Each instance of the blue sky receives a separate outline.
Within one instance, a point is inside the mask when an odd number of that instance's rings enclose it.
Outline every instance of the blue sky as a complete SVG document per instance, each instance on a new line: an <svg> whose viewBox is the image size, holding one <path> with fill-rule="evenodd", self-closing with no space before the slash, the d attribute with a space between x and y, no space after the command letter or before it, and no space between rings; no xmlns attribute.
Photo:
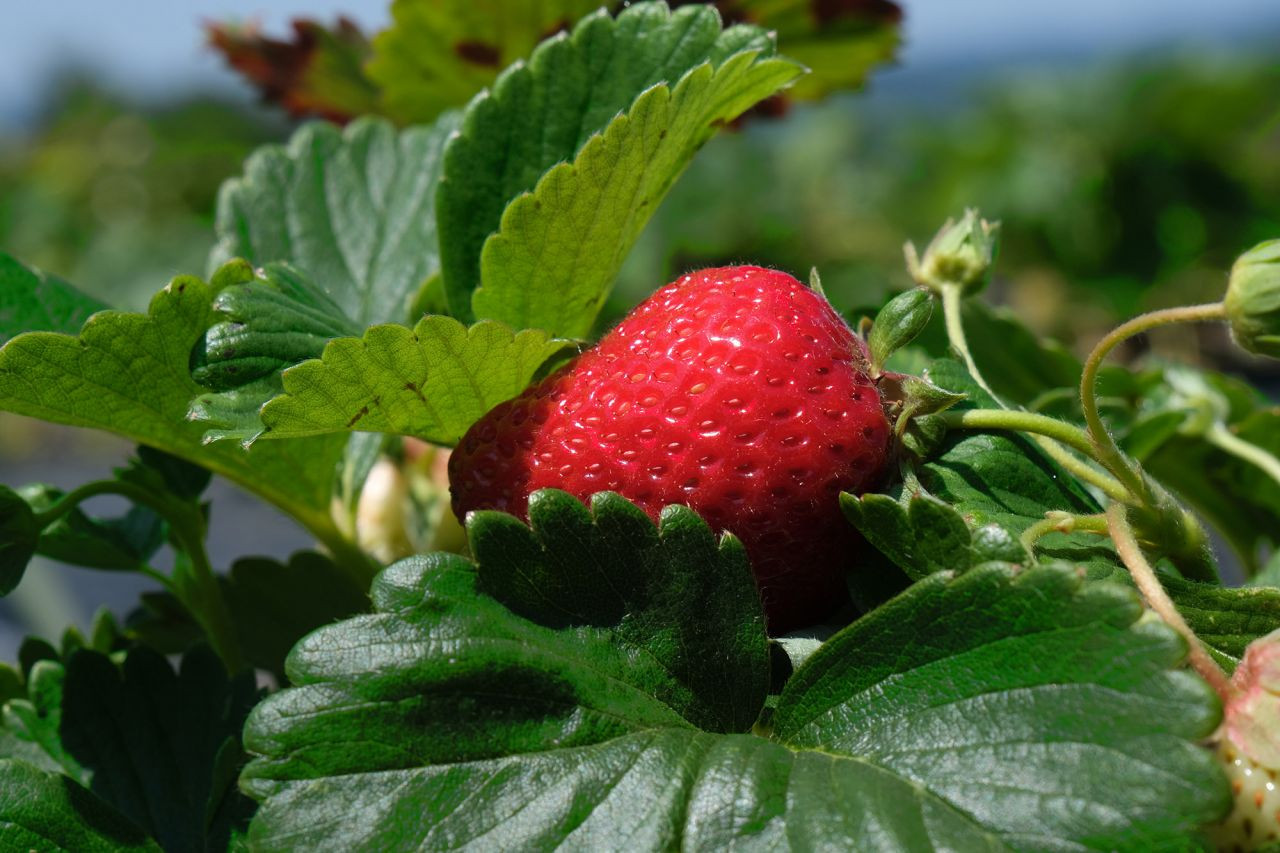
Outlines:
<svg viewBox="0 0 1280 853"><path fill-rule="evenodd" d="M271 32L284 33L289 17L304 15L328 19L343 11L371 30L387 23L389 0L135 0L106 4L99 0L15 0L5 9L6 25L0 29L0 123L17 121L39 104L41 91L55 70L75 63L116 86L150 96L161 96L194 86L218 86L233 91L239 84L204 46L200 22L211 19L258 17ZM952 61L1010 61L1046 55L1105 56L1172 41L1222 47L1269 32L1280 40L1280 3L1275 0L934 0L902 0L908 12L902 66L911 70Z"/></svg>

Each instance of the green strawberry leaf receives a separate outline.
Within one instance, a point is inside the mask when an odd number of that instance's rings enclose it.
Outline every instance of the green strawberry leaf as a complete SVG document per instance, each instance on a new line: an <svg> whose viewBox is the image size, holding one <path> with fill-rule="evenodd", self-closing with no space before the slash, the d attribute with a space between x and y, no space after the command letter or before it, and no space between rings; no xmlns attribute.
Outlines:
<svg viewBox="0 0 1280 853"><path fill-rule="evenodd" d="M51 659L35 661L27 670L25 688L20 696L7 702L0 717L0 759L18 759L47 771L64 774L80 784L87 786L91 775L63 746L60 736L65 669L56 651L52 650Z"/></svg>
<svg viewBox="0 0 1280 853"><path fill-rule="evenodd" d="M973 560L970 550L972 535L961 513L950 505L930 495L917 492L901 500L882 494L869 493L860 497L848 494L841 494L841 508L848 519L870 543L887 556L913 580L919 580L935 572L965 568L980 560ZM1023 557L1019 548L1018 559Z"/></svg>
<svg viewBox="0 0 1280 853"><path fill-rule="evenodd" d="M1193 742L1212 733L1220 720L1220 708L1208 685L1176 668L1187 652L1183 641L1166 625L1138 619L1143 609L1135 593L1117 585L1084 583L1079 571L1065 565L1044 565L1022 572L1002 564L988 564L959 575L937 573L833 637L787 682L774 715L774 737L792 749L821 749L833 762L850 755L914 785L917 799L957 811L1016 850L1156 849L1193 846L1195 828L1223 815L1231 803L1228 788L1210 753ZM906 848L902 839L881 846Z"/></svg>
<svg viewBox="0 0 1280 853"><path fill-rule="evenodd" d="M39 769L23 761L0 758L0 848L11 850L52 850L91 853L124 853L128 851L147 851L157 853L162 849L136 825L118 811L65 776Z"/></svg>
<svg viewBox="0 0 1280 853"><path fill-rule="evenodd" d="M519 326L551 329L558 334L582 336L588 333L624 260L667 190L718 126L785 85L799 73L795 65L780 59L757 60L763 54L746 50L732 56L714 69L707 63L690 70L671 90L662 84L643 93L625 116L620 116L581 148L572 164L552 168L530 193L515 198L504 212L498 232L485 241L480 260L480 285L471 298L476 316L495 318Z"/></svg>
<svg viewBox="0 0 1280 853"><path fill-rule="evenodd" d="M6 253L0 251L0 345L21 332L32 331L75 332L89 316L107 306L77 290L65 281L28 268Z"/></svg>
<svg viewBox="0 0 1280 853"><path fill-rule="evenodd" d="M670 11L661 3L642 2L630 6L614 19L602 12L582 20L570 36L554 38L537 48L528 64L516 65L501 75L490 94L479 97L467 108L460 134L449 143L437 201L445 292L453 316L466 320L476 317L502 320L517 328L538 327L560 336L586 335L623 258L666 190L718 126L791 81L801 70L794 62L772 58L774 44L767 32L743 25L722 31L719 17L711 7L690 6Z"/></svg>
<svg viewBox="0 0 1280 853"><path fill-rule="evenodd" d="M767 686L767 657L757 591L740 544L731 536L718 543L703 522L685 507L666 507L657 528L640 509L614 493L600 493L592 498L590 511L567 493L544 489L529 497L530 528L503 512L476 512L468 520L468 538L477 562L481 589L517 614L540 625L563 629L588 624L611 631L619 644L639 650L661 666L661 676L648 685L649 691L692 723L717 731L743 731L755 721ZM695 651L707 647L719 647L724 660L709 661Z"/></svg>
<svg viewBox="0 0 1280 853"><path fill-rule="evenodd" d="M603 5L597 0L555 0L551 2L511 2L507 0L448 0L431 3L397 0L391 5L392 25L373 39L373 55L367 66L368 76L380 86L382 107L386 114L405 125L433 121L442 110L466 104L475 94L493 82L500 70L529 54L536 44Z"/></svg>
<svg viewBox="0 0 1280 853"><path fill-rule="evenodd" d="M219 287L245 281L246 266L226 269L212 285L190 276L179 277L154 297L148 313L99 312L87 322L78 336L41 332L19 335L0 349L0 409L55 422L106 430L188 460L231 479L291 513L331 547L343 549L345 544L329 515L332 479L345 440L339 436L260 446L247 452L233 445L204 446L202 426L185 421L189 401L202 390L189 376L190 355L201 335L216 319L211 304Z"/></svg>
<svg viewBox="0 0 1280 853"><path fill-rule="evenodd" d="M74 652L65 665L42 663L33 674L31 701L14 700L6 707L5 729L21 741L42 746L51 761L89 789L99 800L126 816L167 850L225 849L232 830L246 820L252 806L235 789L235 770L240 756L239 731L258 694L251 671L230 680L215 655L199 646L186 655L177 674L159 654L139 647L129 651L119 665L100 653L84 650Z"/></svg>
<svg viewBox="0 0 1280 853"><path fill-rule="evenodd" d="M347 317L329 295L304 274L286 264L269 263L249 281L224 287L214 299L213 307L222 319L207 330L193 355L192 376L199 383L218 391L230 390L275 374L295 363L319 355L328 341L339 336L360 334L361 327Z"/></svg>
<svg viewBox="0 0 1280 853"><path fill-rule="evenodd" d="M241 647L249 663L283 677L285 660L290 649L306 634L320 627L368 610L369 602L367 590L354 582L327 557L316 552L298 552L284 562L259 557L236 560L226 577L224 592Z"/></svg>
<svg viewBox="0 0 1280 853"><path fill-rule="evenodd" d="M831 639L803 664L779 700L773 739L736 733L760 706L761 691L734 706L732 727L694 728L688 710L711 710L691 695L697 669L724 682L763 676L758 606L719 608L690 587L734 575L714 565L717 548L708 530L685 509L667 509L660 531L615 495L596 496L593 516L563 493L543 492L534 503L532 530L506 515L477 512L470 523L480 568L453 554L418 556L389 567L374 583L375 613L322 629L300 642L288 661L295 684L255 708L246 727L246 745L256 756L242 776L242 787L262 803L248 836L256 849L493 847L507 849L555 847L660 849L839 848L875 834L878 846L895 849L1134 849L1146 843L1191 844L1196 827L1223 814L1230 796L1211 756L1192 742L1211 733L1221 716L1213 693L1192 675L1176 670L1186 646L1164 625L1136 621L1142 609L1135 593L1116 586L1085 584L1076 570L1055 564L1020 573L992 563L960 576L940 572ZM728 538L717 549L747 581L739 547ZM695 550L661 554L679 529ZM655 611L628 599L637 593L659 605ZM646 569L636 552L657 557Z"/></svg>
<svg viewBox="0 0 1280 853"><path fill-rule="evenodd" d="M40 526L31 507L21 495L4 486L0 486L0 595L6 595L17 587L31 559L36 552L40 537Z"/></svg>
<svg viewBox="0 0 1280 853"><path fill-rule="evenodd" d="M322 122L306 125L295 134L287 147L271 146L259 150L247 161L244 176L227 182L220 193L216 225L219 241L210 258L210 269L239 256L257 265L283 260L301 269L358 329L376 322L404 322L417 292L439 268L436 238L435 195L443 144L456 127L456 117L444 116L436 125L397 132L388 122L370 119L355 122L342 131Z"/></svg>
<svg viewBox="0 0 1280 853"><path fill-rule="evenodd" d="M218 292L212 307L223 318L206 330L192 357L192 378L214 392L197 396L191 403L189 418L211 425L205 440L238 439L247 447L265 430L260 414L262 404L282 392L281 371L297 363L320 356L329 340L342 336L359 334L361 327L345 316L342 309L306 275L284 263L271 263L244 282L229 285Z"/></svg>
<svg viewBox="0 0 1280 853"><path fill-rule="evenodd" d="M564 493L543 491L531 499L532 529L501 513L474 513L469 528L478 566L459 556L438 553L399 562L378 576L372 591L376 613L319 630L305 638L290 655L287 672L298 687L273 695L254 711L246 728L246 745L260 756L246 769L241 785L266 805L251 829L251 840L265 849L320 842L336 847L461 844L488 836L493 815L506 815L509 847L548 818L555 824L562 818L539 807L514 814L517 802L493 812L489 796L466 797L496 772L512 780L498 788L525 804L557 789L557 774L582 790L579 824L629 775L623 760L657 737L683 749L700 724L715 731L744 731L762 709L768 682L768 652L759 600L740 544L730 536L719 540L687 508L667 508L658 527L633 505L609 493L595 496L590 511ZM328 819L294 805L299 799L329 810ZM537 773L546 783L521 788L519 777ZM614 820L607 809L596 812L595 823ZM424 818L404 822L404 809Z"/></svg>
<svg viewBox="0 0 1280 853"><path fill-rule="evenodd" d="M327 344L320 359L304 362L283 373L284 394L268 402L261 412L266 438L286 438L355 430L403 434L446 445L454 445L474 422L496 405L521 393L543 364L572 344L552 338L542 331L528 330L515 333L502 324L484 320L469 328L448 317L427 315L412 330L396 324L373 326L360 338L336 338Z"/></svg>
<svg viewBox="0 0 1280 853"><path fill-rule="evenodd" d="M1216 655L1219 660L1232 668L1239 661L1249 643L1280 628L1280 589L1269 586L1230 588L1163 575L1160 580L1193 630Z"/></svg>
<svg viewBox="0 0 1280 853"><path fill-rule="evenodd" d="M42 331L75 332L91 314L108 307L97 300L76 290L72 285L58 278L27 267L6 252L0 252L0 344L25 331Z"/></svg>

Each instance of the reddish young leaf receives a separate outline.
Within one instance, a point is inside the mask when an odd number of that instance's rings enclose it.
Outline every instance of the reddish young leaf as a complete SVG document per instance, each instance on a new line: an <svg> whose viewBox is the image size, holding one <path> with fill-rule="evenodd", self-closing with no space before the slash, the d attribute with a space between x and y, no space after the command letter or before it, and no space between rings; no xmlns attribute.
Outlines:
<svg viewBox="0 0 1280 853"><path fill-rule="evenodd" d="M265 102L278 104L295 116L320 116L339 123L344 123L362 114L377 111L378 90L364 73L363 66L370 53L369 41L354 22L340 16L332 29L310 19L296 19L292 22L293 32L291 39L274 39L263 35L257 24L208 23L207 29L211 46L223 54L228 63L259 89Z"/></svg>

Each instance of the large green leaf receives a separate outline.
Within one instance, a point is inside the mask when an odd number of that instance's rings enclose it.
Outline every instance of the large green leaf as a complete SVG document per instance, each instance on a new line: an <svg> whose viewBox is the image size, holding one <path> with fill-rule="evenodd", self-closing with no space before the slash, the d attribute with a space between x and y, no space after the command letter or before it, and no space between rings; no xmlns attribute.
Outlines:
<svg viewBox="0 0 1280 853"><path fill-rule="evenodd" d="M448 317L428 315L411 330L396 324L373 326L360 338L340 338L328 342L321 359L304 362L283 373L284 395L271 400L261 412L267 438L284 438L354 430L404 434L445 445L454 445L474 422L497 404L522 392L542 364L569 345L568 341L552 339L543 331L527 330L515 334L502 324L484 320L469 328Z"/></svg>
<svg viewBox="0 0 1280 853"><path fill-rule="evenodd" d="M610 494L596 496L591 512L563 492L539 492L530 502L531 529L505 514L477 513L469 527L478 567L455 555L436 554L400 562L380 575L372 590L377 613L320 630L298 644L287 663L289 676L298 687L273 696L255 711L245 732L250 750L263 755L245 773L243 784L255 796L269 799L269 814L252 832L269 848L313 820L300 811L278 806L287 791L327 791L334 814L350 815L389 771L406 771L435 794L395 801L442 817L448 809L438 798L451 796L474 763L515 753L570 762L578 748L654 726L692 732L695 723L715 731L745 731L758 716L768 684L768 654L760 605L742 548L731 536L720 541L686 508L669 508L658 528L635 506ZM344 835L327 846L383 844L431 837L433 820L418 821L397 839L392 826L348 818ZM313 826L306 833L313 843L335 828Z"/></svg>
<svg viewBox="0 0 1280 853"><path fill-rule="evenodd" d="M320 630L296 646L288 666L297 687L272 696L254 711L246 727L246 746L258 756L242 775L242 787L263 802L249 832L256 849L671 849L1140 849L1145 844L1192 844L1196 827L1225 811L1230 794L1211 757L1192 742L1214 730L1220 710L1210 689L1177 668L1186 648L1168 628L1142 621L1137 596L1121 587L1087 584L1071 566L1045 566L1020 574L1001 563L933 576L832 639L799 670L779 701L774 739L743 733L762 706L765 666L760 614L738 545L729 537L717 547L708 529L685 509L667 509L660 530L620 497L597 495L593 515L563 493L541 492L531 506L532 530L510 516L479 512L470 521L478 567L453 554L406 559L383 572L372 588L376 613Z"/></svg>
<svg viewBox="0 0 1280 853"><path fill-rule="evenodd" d="M358 121L341 131L326 123L307 124L295 134L287 147L263 147L248 160L243 177L225 183L220 195L216 225L219 239L210 259L211 269L232 258L243 257L258 265L274 261L287 261L309 275L358 328L375 322L406 321L416 292L439 268L436 244L435 193L443 144L455 127L457 119L445 115L436 125L397 132L388 122L370 119Z"/></svg>
<svg viewBox="0 0 1280 853"><path fill-rule="evenodd" d="M0 848L16 851L65 851L69 853L127 853L131 851L159 852L161 848L148 838L140 828L114 809L66 777L40 769L21 761L0 759Z"/></svg>
<svg viewBox="0 0 1280 853"><path fill-rule="evenodd" d="M1117 585L1087 583L1068 565L1041 566L1021 573L994 562L957 576L945 572L933 576L829 640L791 679L778 702L774 736L789 746L857 756L903 776L1020 850L1099 849L1167 849L1191 847L1197 826L1220 817L1231 802L1226 783L1210 754L1193 743L1214 731L1221 713L1213 691L1188 672L1172 671L1185 655L1185 643L1166 625L1138 620L1143 608L1135 593Z"/></svg>
<svg viewBox="0 0 1280 853"><path fill-rule="evenodd" d="M391 4L392 26L375 36L367 74L380 86L383 111L402 123L431 122L442 110L463 105L482 89L492 83L500 70L527 56L537 43L603 5L597 0L560 0L533 2L511 2L507 0L448 0L426 3L415 0L397 0Z"/></svg>
<svg viewBox="0 0 1280 853"><path fill-rule="evenodd" d="M223 285L247 281L248 266L224 269L211 285L191 276L178 277L153 298L147 315L111 311L94 314L77 336L42 332L19 335L0 349L0 409L66 424L107 430L183 458L220 473L290 512L327 542L339 539L328 513L334 467L341 454L344 439L338 436L264 445L246 452L235 445L204 446L202 426L186 421L188 402L202 390L189 376L190 352L214 319L212 298Z"/></svg>
<svg viewBox="0 0 1280 853"><path fill-rule="evenodd" d="M712 7L690 6L671 12L661 3L641 2L612 18L602 11L581 21L570 35L541 44L527 64L514 65L499 78L491 93L477 98L467 109L459 135L449 143L437 201L445 291L452 314L465 321L475 316L502 320L516 327L537 326L562 335L585 335L622 257L659 200L699 146L721 124L794 78L801 70L792 62L770 58L775 47L767 32L745 25L722 31L719 17ZM491 233L504 233L495 249L485 247ZM531 251L538 255L534 269L521 269ZM493 289L473 305L473 294L481 287ZM512 200L532 190L538 189L504 214ZM534 287L535 299L519 290ZM558 282L566 291L549 293Z"/></svg>
<svg viewBox="0 0 1280 853"><path fill-rule="evenodd" d="M42 663L43 672L32 676L31 699L10 701L5 714L5 733L16 737L0 739L0 746L24 743L40 747L47 755L43 763L59 767L97 796L99 810L116 809L168 850L225 849L232 831L245 822L252 807L234 786L240 757L239 734L244 718L256 699L257 690L251 671L230 680L216 657L202 646L187 653L177 674L160 654L139 647L129 651L119 665L103 654L85 650L73 652L65 665ZM51 797L46 807L57 808L58 800Z"/></svg>
<svg viewBox="0 0 1280 853"><path fill-rule="evenodd" d="M81 293L65 281L28 268L6 253L0 251L0 345L17 334L28 331L48 331L74 333L92 313L107 307L93 298Z"/></svg>

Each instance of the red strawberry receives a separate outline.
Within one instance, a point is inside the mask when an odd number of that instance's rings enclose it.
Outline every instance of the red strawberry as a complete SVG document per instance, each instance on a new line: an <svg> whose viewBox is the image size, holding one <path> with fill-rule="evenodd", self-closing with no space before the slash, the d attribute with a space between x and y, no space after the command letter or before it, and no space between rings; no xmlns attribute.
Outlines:
<svg viewBox="0 0 1280 853"><path fill-rule="evenodd" d="M629 498L655 519L664 505L687 504L715 528L731 531L743 540L762 594L771 632L781 633L822 620L848 599L842 573L852 565L859 539L837 508L839 491L862 492L880 477L889 454L890 429L868 370L867 349L821 296L782 272L747 266L705 270L685 276L655 293L588 351L519 396L494 408L468 431L449 461L453 508L460 517L475 509L498 509L525 516L529 493L550 486L580 497L609 489Z"/></svg>

